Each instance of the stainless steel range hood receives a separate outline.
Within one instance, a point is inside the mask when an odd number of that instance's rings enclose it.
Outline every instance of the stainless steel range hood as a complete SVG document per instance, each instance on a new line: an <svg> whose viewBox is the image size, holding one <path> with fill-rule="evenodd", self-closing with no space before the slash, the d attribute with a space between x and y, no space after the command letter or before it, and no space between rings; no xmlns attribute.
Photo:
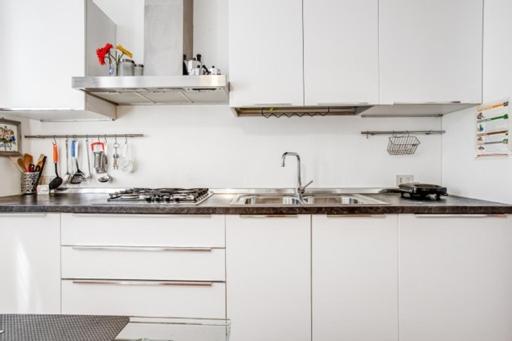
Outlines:
<svg viewBox="0 0 512 341"><path fill-rule="evenodd" d="M193 0L145 0L144 27L144 52L145 76L96 76L72 77L72 87L95 97L116 105L125 105L216 104L224 104L228 103L229 88L226 76L222 75L216 76L182 76L184 54L190 58L192 53L193 40Z"/></svg>
<svg viewBox="0 0 512 341"><path fill-rule="evenodd" d="M115 77L73 77L72 82L73 89L81 90L92 96L97 97L117 105L151 105L160 104L164 105L175 104L220 104L227 103L228 99L229 88L225 75L217 76L137 76Z"/></svg>

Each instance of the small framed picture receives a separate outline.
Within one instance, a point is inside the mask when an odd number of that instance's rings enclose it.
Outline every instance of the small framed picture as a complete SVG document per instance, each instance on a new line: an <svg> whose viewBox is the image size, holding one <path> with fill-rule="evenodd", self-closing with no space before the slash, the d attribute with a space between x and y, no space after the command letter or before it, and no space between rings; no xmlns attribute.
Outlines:
<svg viewBox="0 0 512 341"><path fill-rule="evenodd" d="M0 117L0 156L17 156L21 155L21 123L17 121L8 120Z"/></svg>

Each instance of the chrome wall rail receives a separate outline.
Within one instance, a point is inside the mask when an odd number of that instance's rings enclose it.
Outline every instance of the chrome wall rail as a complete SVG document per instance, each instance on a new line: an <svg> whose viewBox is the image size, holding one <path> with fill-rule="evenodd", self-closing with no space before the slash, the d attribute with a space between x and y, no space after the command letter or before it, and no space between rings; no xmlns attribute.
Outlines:
<svg viewBox="0 0 512 341"><path fill-rule="evenodd" d="M91 139L98 138L135 138L144 137L144 134L137 134L129 133L127 134L65 134L43 135L25 135L24 137L28 139L62 139L83 138L87 138Z"/></svg>
<svg viewBox="0 0 512 341"><path fill-rule="evenodd" d="M412 135L416 134L433 135L437 135L444 134L446 130L399 130L393 131L395 130L391 131L361 131L361 134L367 136L367 139L369 136L382 135Z"/></svg>

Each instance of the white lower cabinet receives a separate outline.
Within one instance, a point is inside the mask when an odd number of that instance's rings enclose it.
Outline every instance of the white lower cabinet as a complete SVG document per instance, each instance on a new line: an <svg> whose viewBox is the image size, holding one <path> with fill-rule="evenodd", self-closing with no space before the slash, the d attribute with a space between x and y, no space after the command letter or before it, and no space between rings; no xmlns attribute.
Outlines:
<svg viewBox="0 0 512 341"><path fill-rule="evenodd" d="M68 314L86 314L200 318L226 318L225 260L225 219L223 215L202 216L186 215L84 215L64 214L62 220L62 312Z"/></svg>
<svg viewBox="0 0 512 341"><path fill-rule="evenodd" d="M0 214L0 313L41 314L60 314L60 214Z"/></svg>
<svg viewBox="0 0 512 341"><path fill-rule="evenodd" d="M64 246L62 250L62 278L99 278L114 279L125 278L137 280L181 280L185 279L189 281L225 281L225 250L209 248L184 248L142 247Z"/></svg>
<svg viewBox="0 0 512 341"><path fill-rule="evenodd" d="M132 215L110 214L62 214L62 245L123 246L136 246L211 247L225 247L225 217L221 215Z"/></svg>
<svg viewBox="0 0 512 341"><path fill-rule="evenodd" d="M512 216L416 215L343 216L308 215L286 216L179 216L73 215L61 214L0 214L0 313L92 314L190 318L230 318L232 341L339 341L432 341L512 341Z"/></svg>
<svg viewBox="0 0 512 341"><path fill-rule="evenodd" d="M241 216L226 216L227 280L227 315L231 322L231 341L281 341L285 340L302 341L311 341L310 260L310 216L300 216L287 217Z"/></svg>
<svg viewBox="0 0 512 341"><path fill-rule="evenodd" d="M67 314L127 315L132 316L210 318L225 318L225 283L145 281L115 280L80 280L62 280L62 313Z"/></svg>
<svg viewBox="0 0 512 341"><path fill-rule="evenodd" d="M400 341L480 341L484 340L501 341L512 341L512 217L464 216L429 216L401 215L400 220L400 278L399 282L400 292Z"/></svg>
<svg viewBox="0 0 512 341"><path fill-rule="evenodd" d="M313 341L398 341L398 215L354 216L336 216L314 215L312 221L312 290Z"/></svg>

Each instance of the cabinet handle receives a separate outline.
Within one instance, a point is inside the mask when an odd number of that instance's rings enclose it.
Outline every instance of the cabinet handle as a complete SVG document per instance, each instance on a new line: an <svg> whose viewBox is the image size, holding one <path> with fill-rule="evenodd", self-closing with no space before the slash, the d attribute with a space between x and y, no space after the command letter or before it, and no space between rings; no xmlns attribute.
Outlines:
<svg viewBox="0 0 512 341"><path fill-rule="evenodd" d="M505 218L508 216L505 214L415 214L414 216L418 218L487 218L492 217L501 218Z"/></svg>
<svg viewBox="0 0 512 341"><path fill-rule="evenodd" d="M293 104L291 103L257 103L253 105L259 107L278 107L289 106L293 106Z"/></svg>
<svg viewBox="0 0 512 341"><path fill-rule="evenodd" d="M113 246L71 246L72 250L83 251L125 251L156 252L212 252L214 248L210 247L135 247Z"/></svg>
<svg viewBox="0 0 512 341"><path fill-rule="evenodd" d="M264 218L296 218L299 216L295 214L288 215L284 214L280 215L281 214L271 215L244 215L242 214L238 216L241 218L259 219Z"/></svg>
<svg viewBox="0 0 512 341"><path fill-rule="evenodd" d="M82 285L105 285L128 286L188 286L209 287L213 286L214 282L208 281L130 281L108 280L73 280L72 283Z"/></svg>
<svg viewBox="0 0 512 341"><path fill-rule="evenodd" d="M6 218L4 217L13 218L41 218L46 217L49 215L46 213L25 213L19 212L21 213L2 213L0 216L0 218Z"/></svg>
<svg viewBox="0 0 512 341"><path fill-rule="evenodd" d="M157 218L177 218L175 217L184 218L210 218L213 216L210 214L146 214L98 214L76 213L70 214L75 217L90 217L113 218L127 217L132 218L144 218L148 219Z"/></svg>
<svg viewBox="0 0 512 341"><path fill-rule="evenodd" d="M318 106L364 106L369 105L369 102L320 102L322 103L317 103Z"/></svg>
<svg viewBox="0 0 512 341"><path fill-rule="evenodd" d="M329 218L384 218L388 215L384 214L379 214L381 215L373 214L326 214L326 217Z"/></svg>

